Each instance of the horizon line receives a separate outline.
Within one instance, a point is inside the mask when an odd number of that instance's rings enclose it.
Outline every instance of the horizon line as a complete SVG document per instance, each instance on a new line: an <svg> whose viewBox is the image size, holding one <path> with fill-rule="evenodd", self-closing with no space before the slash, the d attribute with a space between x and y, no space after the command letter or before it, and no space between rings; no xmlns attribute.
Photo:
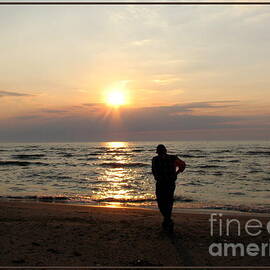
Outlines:
<svg viewBox="0 0 270 270"><path fill-rule="evenodd" d="M17 2L19 1L10 2L4 1L6 2L0 2L0 5L270 5L270 2L255 1L249 2L251 1L235 1L237 2L231 1L202 1L204 2L196 1L185 1L181 2L171 1L166 2L162 1L138 1L140 2L132 1L128 1L124 2L120 1L85 1L44 1L36 2L38 1L33 1Z"/></svg>
<svg viewBox="0 0 270 270"><path fill-rule="evenodd" d="M0 141L0 144L4 144L31 143L59 143L98 143L119 142L128 142L132 143L133 142L137 143L142 142L170 142L237 142L241 141L250 142L259 142L257 141L266 142L270 142L270 140L266 138L264 139L194 139L190 140L184 139L174 140L176 139L168 140L169 139L161 140L163 139L157 140L101 140L81 141L73 141L69 140L65 141L52 141L54 140L46 141L40 141L36 140L30 141Z"/></svg>

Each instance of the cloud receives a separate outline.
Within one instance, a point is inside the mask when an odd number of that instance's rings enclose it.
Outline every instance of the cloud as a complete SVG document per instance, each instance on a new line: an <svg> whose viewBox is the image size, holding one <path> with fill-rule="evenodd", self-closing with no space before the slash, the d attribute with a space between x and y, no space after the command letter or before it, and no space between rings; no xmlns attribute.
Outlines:
<svg viewBox="0 0 270 270"><path fill-rule="evenodd" d="M103 104L101 103L85 103L81 105L92 107L97 107Z"/></svg>
<svg viewBox="0 0 270 270"><path fill-rule="evenodd" d="M152 113L163 114L163 116L166 114L173 115L176 113L182 113L193 112L195 108L196 109L200 109L219 108L230 107L234 106L240 102L236 100L232 100L230 101L212 101L200 102L196 102L181 104L177 104L169 106L164 106L146 107L139 109L140 113ZM133 109L136 110L138 109Z"/></svg>
<svg viewBox="0 0 270 270"><path fill-rule="evenodd" d="M9 121L0 125L0 141L93 141L116 140L144 140L197 139L244 139L269 138L270 134L270 127L267 123L268 116L264 115L250 116L192 115L193 110L201 108L219 108L234 106L239 103L236 101L207 101L205 102L196 102L184 104L178 104L171 106L163 106L136 108L121 108L118 113L118 117L115 118L113 113L105 115L90 112L86 115L84 110L77 114L67 108L68 114L64 116L60 114L51 116L31 116L9 119ZM106 105L100 106L101 113L105 110Z"/></svg>
<svg viewBox="0 0 270 270"><path fill-rule="evenodd" d="M132 41L131 44L133 46L139 46L137 47L143 46L150 43L151 42L153 41L149 39L143 39L145 40L140 40Z"/></svg>
<svg viewBox="0 0 270 270"><path fill-rule="evenodd" d="M63 110L51 109L44 109L42 110L41 111L41 112L50 113L63 113L67 112L67 110Z"/></svg>
<svg viewBox="0 0 270 270"><path fill-rule="evenodd" d="M232 105L221 102L198 102L180 105L166 106L148 107L136 109L128 109L122 112L121 119L123 126L123 130L130 131L166 131L202 129L211 129L235 127L233 123L235 121L241 121L243 117L231 116L205 115L193 115L192 113L194 109L201 109L230 107Z"/></svg>
<svg viewBox="0 0 270 270"><path fill-rule="evenodd" d="M22 120L30 120L42 118L42 117L43 116L34 114L32 115L27 115L19 116L15 117L15 119Z"/></svg>
<svg viewBox="0 0 270 270"><path fill-rule="evenodd" d="M15 92L5 91L0 91L0 97L13 96L13 97L26 96L32 96L34 95L28 94Z"/></svg>
<svg viewBox="0 0 270 270"><path fill-rule="evenodd" d="M153 76L155 77L152 81L157 84L169 84L177 82L181 80L181 77L180 76L176 76L173 74L158 74Z"/></svg>

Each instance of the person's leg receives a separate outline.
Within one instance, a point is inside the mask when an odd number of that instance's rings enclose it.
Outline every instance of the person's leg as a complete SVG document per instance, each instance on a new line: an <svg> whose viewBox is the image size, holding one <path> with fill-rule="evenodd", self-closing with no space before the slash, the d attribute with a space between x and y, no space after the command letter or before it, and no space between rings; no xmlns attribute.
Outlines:
<svg viewBox="0 0 270 270"><path fill-rule="evenodd" d="M174 197L175 184L173 183L174 184L169 184L166 188L166 199L164 213L164 219L163 226L167 231L172 232L173 232L173 230L174 224L172 219L171 218L172 211L173 207Z"/></svg>
<svg viewBox="0 0 270 270"><path fill-rule="evenodd" d="M161 184L157 182L156 185L156 195L158 207L160 211L164 218L166 215L167 211L166 207L167 209L166 198L166 194L163 192L167 190L164 189L164 185Z"/></svg>
<svg viewBox="0 0 270 270"><path fill-rule="evenodd" d="M164 184L157 183L156 188L156 194L158 206L160 211L164 218L164 220L162 224L163 229L173 231L173 221L171 220L171 216L173 204L173 199L175 186L174 184L162 183Z"/></svg>
<svg viewBox="0 0 270 270"><path fill-rule="evenodd" d="M167 201L167 214L169 219L171 219L172 210L173 208L174 198L175 184L173 183L168 186Z"/></svg>

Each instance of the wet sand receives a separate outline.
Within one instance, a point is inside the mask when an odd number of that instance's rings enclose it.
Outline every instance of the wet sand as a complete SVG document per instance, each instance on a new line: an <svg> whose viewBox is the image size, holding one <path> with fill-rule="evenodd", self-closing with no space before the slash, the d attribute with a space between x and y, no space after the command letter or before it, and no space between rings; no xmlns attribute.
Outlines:
<svg viewBox="0 0 270 270"><path fill-rule="evenodd" d="M209 221L210 211L183 210L182 213L174 213L173 217L175 221L175 235L169 235L161 231L160 224L162 219L158 211L145 209L96 207L53 203L47 203L8 201L2 200L0 204L0 266L116 266L247 266L270 266L270 256L263 257L259 256L214 257L209 255L208 248L214 242L223 243L227 242L256 243L265 243L269 242L270 235L265 227L260 235L256 237L251 237L244 233L237 237L237 228L233 226L230 236L210 236L210 225ZM238 218L243 224L252 217L257 218L265 224L270 220L270 216L232 213L228 212L226 218Z"/></svg>

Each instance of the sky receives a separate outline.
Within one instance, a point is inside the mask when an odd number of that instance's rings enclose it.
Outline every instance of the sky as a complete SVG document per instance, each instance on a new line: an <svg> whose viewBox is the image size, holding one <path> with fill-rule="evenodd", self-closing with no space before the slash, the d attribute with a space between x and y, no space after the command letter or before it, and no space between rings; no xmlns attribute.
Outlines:
<svg viewBox="0 0 270 270"><path fill-rule="evenodd" d="M51 142L68 141L177 140L269 140L270 136L270 65L270 6L130 6L0 6L0 142ZM108 94L114 90L118 90L125 94L126 103L118 107L109 106L106 101Z"/></svg>

